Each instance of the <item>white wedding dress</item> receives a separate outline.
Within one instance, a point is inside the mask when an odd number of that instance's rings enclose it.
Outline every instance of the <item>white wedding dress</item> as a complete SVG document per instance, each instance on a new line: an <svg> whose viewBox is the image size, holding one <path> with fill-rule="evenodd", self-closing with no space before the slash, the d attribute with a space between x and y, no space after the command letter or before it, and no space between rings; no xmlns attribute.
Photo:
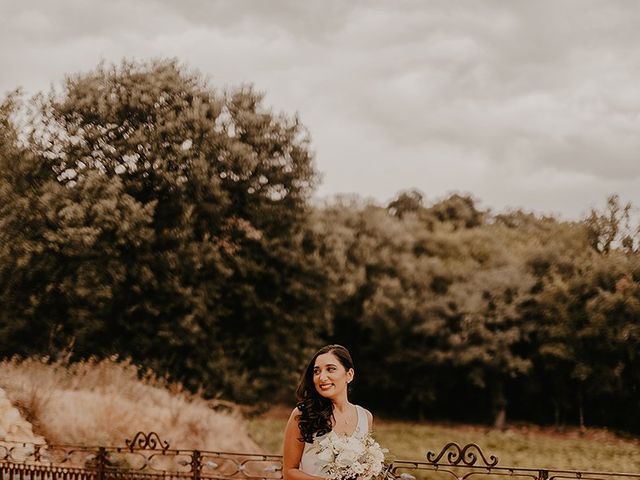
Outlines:
<svg viewBox="0 0 640 480"><path fill-rule="evenodd" d="M307 474L319 476L324 476L323 467L328 463L318 458L318 453L313 443L305 442L303 453L299 465L299 469ZM357 413L357 424L355 429L351 436L358 438L364 438L368 432L368 419L365 409L355 404ZM327 434L314 437L317 440L322 440Z"/></svg>

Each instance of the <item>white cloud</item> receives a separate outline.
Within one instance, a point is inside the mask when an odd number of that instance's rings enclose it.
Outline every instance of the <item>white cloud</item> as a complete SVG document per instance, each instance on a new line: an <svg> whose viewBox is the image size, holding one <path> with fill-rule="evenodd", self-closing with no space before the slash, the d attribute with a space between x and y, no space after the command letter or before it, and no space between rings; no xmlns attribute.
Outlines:
<svg viewBox="0 0 640 480"><path fill-rule="evenodd" d="M216 87L250 82L267 93L266 101L280 111L298 112L312 134L318 167L325 177L317 195L354 192L386 202L399 190L417 186L432 198L450 191L470 191L488 207L516 206L577 216L615 191L640 205L640 190L634 187L640 175L640 134L640 87L636 86L640 71L639 31L640 11L626 3L601 0L502 2L492 0L444 1L258 1L153 0L102 2L94 0L0 2L0 61L4 69L0 82L1 92L22 85L32 91L60 81L65 74L92 68L102 59L116 62L123 58L176 57L208 75Z"/></svg>

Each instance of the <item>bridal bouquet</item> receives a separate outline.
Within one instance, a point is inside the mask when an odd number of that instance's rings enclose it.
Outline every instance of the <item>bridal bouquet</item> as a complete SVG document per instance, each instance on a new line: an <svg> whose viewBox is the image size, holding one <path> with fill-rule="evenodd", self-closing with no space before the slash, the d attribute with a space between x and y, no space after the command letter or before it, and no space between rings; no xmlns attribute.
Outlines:
<svg viewBox="0 0 640 480"><path fill-rule="evenodd" d="M345 436L330 432L325 438L317 442L318 458L327 463L323 469L329 480L343 480L348 479L369 480L382 473L384 464L384 453L389 450L381 448L371 435L360 438Z"/></svg>

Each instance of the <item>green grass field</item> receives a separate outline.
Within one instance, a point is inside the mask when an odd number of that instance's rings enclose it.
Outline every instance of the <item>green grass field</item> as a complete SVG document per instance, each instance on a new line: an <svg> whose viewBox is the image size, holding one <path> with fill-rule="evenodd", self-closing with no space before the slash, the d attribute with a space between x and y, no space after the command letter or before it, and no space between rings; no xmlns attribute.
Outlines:
<svg viewBox="0 0 640 480"><path fill-rule="evenodd" d="M374 435L381 445L389 449L392 458L411 460L425 460L427 451L438 453L449 442L453 441L461 445L474 442L479 445L487 457L492 454L498 457L500 466L565 469L628 472L640 473L640 439L630 439L618 437L604 430L588 430L583 434L576 430L570 430L560 433L550 429L520 426L502 431L497 431L484 427L463 425L457 426L434 425L427 422L417 423L377 420L374 426ZM249 420L249 432L253 439L269 453L281 453L282 434L286 421L282 416L267 415Z"/></svg>

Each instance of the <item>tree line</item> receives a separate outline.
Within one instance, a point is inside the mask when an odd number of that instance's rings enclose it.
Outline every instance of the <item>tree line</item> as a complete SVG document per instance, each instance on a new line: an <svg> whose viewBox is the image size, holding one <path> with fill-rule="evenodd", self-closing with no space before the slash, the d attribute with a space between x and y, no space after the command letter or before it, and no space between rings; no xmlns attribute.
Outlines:
<svg viewBox="0 0 640 480"><path fill-rule="evenodd" d="M499 213L481 210L473 197L457 194L430 203L416 190L401 192L387 206L343 196L319 206L309 200L318 181L308 132L297 117L267 109L262 95L249 86L216 91L203 77L168 59L152 62L100 66L88 73L69 76L61 89L26 100L17 92L6 96L0 108L0 352L2 356L69 355L74 359L119 354L208 395L250 404L289 401L304 363L318 346L332 341L347 345L353 353L357 369L354 396L378 411L414 418L492 422L499 426L509 418L543 423L605 425L640 433L640 289L639 234L630 207L612 195L605 206L581 221L566 221L516 210Z"/></svg>

